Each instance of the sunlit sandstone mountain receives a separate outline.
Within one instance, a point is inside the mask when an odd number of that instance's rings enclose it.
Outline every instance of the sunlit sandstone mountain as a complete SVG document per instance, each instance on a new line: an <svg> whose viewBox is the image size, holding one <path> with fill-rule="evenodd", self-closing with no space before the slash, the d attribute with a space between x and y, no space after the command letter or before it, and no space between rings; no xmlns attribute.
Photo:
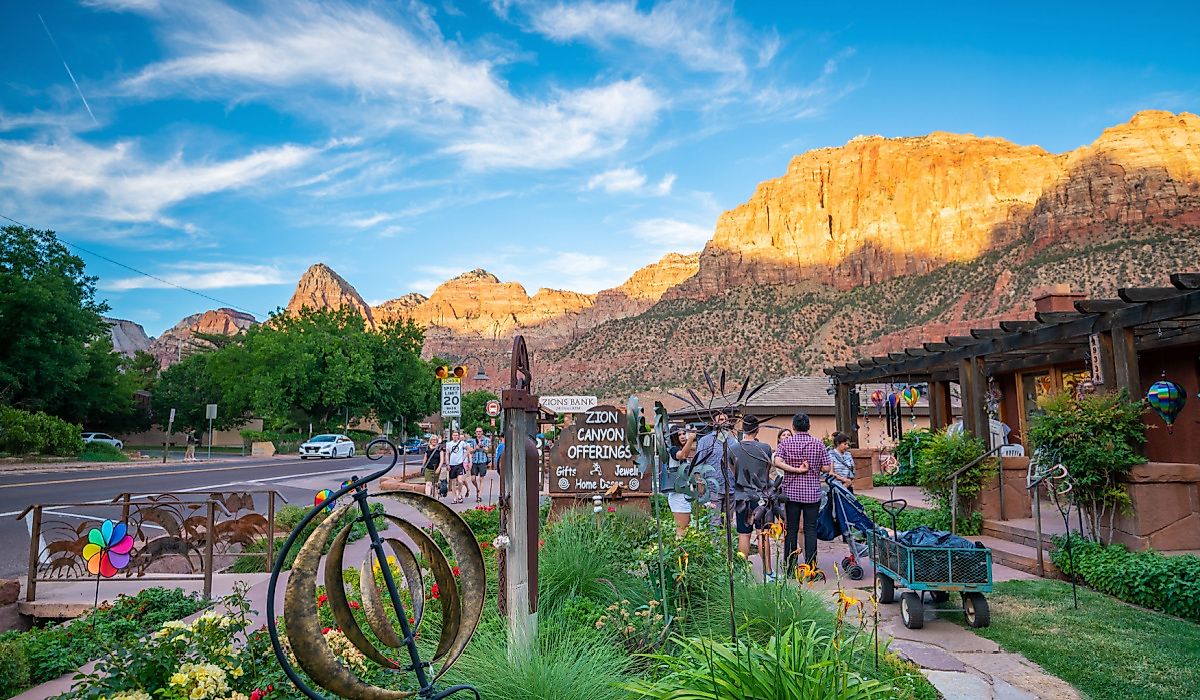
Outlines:
<svg viewBox="0 0 1200 700"><path fill-rule="evenodd" d="M524 287L477 269L443 283L427 298L415 292L370 308L352 286L325 265L315 265L302 277L287 309L352 307L371 325L407 316L427 327L426 354L482 357L490 375L499 376L516 331L530 340L540 390L618 392L698 382L701 368L726 366L766 378L786 373L818 372L822 366L939 337L987 320L1029 316L1033 290L1061 282L1093 295L1112 294L1118 286L1162 284L1167 272L1200 267L1200 118L1189 113L1140 112L1128 122L1105 130L1094 143L1060 155L998 139L941 133L909 138L858 137L841 147L814 150L794 158L783 176L760 184L747 202L720 216L714 236L700 255L670 255L636 273L621 286L592 295L543 288L530 296Z"/></svg>
<svg viewBox="0 0 1200 700"><path fill-rule="evenodd" d="M228 308L219 308L186 317L150 343L149 351L159 360L161 366L165 367L197 350L210 349L212 345L196 335L234 335L254 325L257 321L253 316L247 313Z"/></svg>
<svg viewBox="0 0 1200 700"><path fill-rule="evenodd" d="M984 252L1026 238L1041 246L1060 239L1149 224L1200 225L1200 116L1146 110L1125 123L1105 130L1093 144L1058 155L1036 146L1018 146L1002 139L939 132L912 138L857 137L842 147L817 149L793 158L785 175L760 184L748 202L720 216L714 236L702 253L699 273L667 297L706 298L737 284L792 284L814 280L843 290L904 275L928 272L947 263L972 260Z"/></svg>

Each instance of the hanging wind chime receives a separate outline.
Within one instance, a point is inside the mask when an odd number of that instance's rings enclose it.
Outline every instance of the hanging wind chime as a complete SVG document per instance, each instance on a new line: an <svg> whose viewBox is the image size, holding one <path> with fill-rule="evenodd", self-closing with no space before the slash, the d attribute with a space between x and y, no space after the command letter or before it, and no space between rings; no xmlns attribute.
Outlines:
<svg viewBox="0 0 1200 700"><path fill-rule="evenodd" d="M920 389L913 385L908 385L901 391L901 396L910 409L910 424L915 427L916 423L915 414L915 407L921 395Z"/></svg>

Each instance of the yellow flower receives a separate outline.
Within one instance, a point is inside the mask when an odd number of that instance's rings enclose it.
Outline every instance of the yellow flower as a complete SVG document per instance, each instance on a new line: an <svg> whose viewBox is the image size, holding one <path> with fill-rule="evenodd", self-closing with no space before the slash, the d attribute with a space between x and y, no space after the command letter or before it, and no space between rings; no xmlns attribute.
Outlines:
<svg viewBox="0 0 1200 700"><path fill-rule="evenodd" d="M230 671L230 675L234 678L239 678L244 674L243 670L241 666L237 666Z"/></svg>

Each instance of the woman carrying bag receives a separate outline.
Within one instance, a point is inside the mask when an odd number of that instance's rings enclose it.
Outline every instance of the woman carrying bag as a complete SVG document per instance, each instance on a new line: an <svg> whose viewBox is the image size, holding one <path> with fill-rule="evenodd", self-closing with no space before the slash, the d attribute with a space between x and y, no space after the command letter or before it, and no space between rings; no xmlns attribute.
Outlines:
<svg viewBox="0 0 1200 700"><path fill-rule="evenodd" d="M425 484L425 496L436 497L434 490L438 485L438 480L444 478L447 470L443 451L440 445L440 436L434 435L430 437L428 449L425 455L423 466L423 473Z"/></svg>

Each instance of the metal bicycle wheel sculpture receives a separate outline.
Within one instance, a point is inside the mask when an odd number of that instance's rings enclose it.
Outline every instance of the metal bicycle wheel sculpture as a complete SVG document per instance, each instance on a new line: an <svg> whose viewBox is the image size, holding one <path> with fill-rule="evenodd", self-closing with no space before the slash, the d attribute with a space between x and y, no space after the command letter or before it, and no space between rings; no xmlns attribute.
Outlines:
<svg viewBox="0 0 1200 700"><path fill-rule="evenodd" d="M387 439L376 439L365 450L369 459L379 460L387 454L372 451L379 447L391 452L391 464L359 481L356 476L329 497L328 504L350 493L352 502L335 508L301 544L300 534L325 509L326 502L312 508L288 537L272 569L267 604L268 629L277 660L297 689L313 700L326 700L326 696L309 686L291 664L277 625L275 600L277 579L292 547L300 545L284 594L283 617L293 658L313 682L336 697L360 700L387 700L417 696L426 700L437 700L465 690L480 698L475 688L463 684L436 691L433 684L460 658L481 619L486 589L486 576L482 553L469 527L454 511L435 499L411 492L383 492L376 495L398 500L424 516L444 535L461 574L455 578L447 558L427 532L407 520L390 515L371 515L366 485L386 475L399 462L399 449ZM334 535L326 561L324 581L332 612L345 637L367 658L386 668L415 674L418 691L386 689L364 682L339 662L322 633L314 602L316 575L324 547L343 517L355 509L359 512ZM349 532L356 522L365 523L371 546L361 568L362 608L369 628L385 646L408 651L410 664L402 666L370 643L353 615L343 587L342 566ZM443 624L432 662L440 662L440 668L430 676L431 662L422 661L415 639L425 612L425 587L416 553L405 541L391 537L381 539L373 518L381 517L396 525L412 541L429 568L439 589ZM411 625L384 549L385 542L392 551L412 600ZM379 564L386 591L380 591L372 574L374 564ZM383 605L390 605L401 629L394 629Z"/></svg>

